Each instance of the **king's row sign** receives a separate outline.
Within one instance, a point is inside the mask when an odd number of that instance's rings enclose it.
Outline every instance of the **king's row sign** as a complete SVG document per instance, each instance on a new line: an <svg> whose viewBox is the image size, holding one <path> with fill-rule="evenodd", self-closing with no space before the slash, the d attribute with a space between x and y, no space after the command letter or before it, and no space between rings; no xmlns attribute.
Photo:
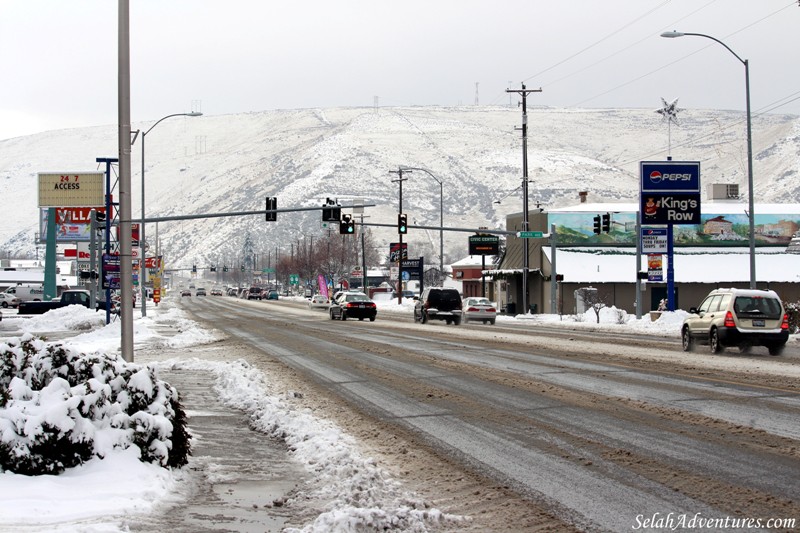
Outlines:
<svg viewBox="0 0 800 533"><path fill-rule="evenodd" d="M663 161L661 162L641 162L640 205L641 221L642 225L681 224L700 224L700 162L685 162Z"/></svg>

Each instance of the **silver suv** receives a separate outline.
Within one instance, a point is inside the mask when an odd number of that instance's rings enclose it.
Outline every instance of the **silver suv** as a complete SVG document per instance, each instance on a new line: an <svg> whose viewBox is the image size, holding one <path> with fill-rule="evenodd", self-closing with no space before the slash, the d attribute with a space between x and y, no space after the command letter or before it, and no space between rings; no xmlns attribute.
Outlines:
<svg viewBox="0 0 800 533"><path fill-rule="evenodd" d="M766 346L771 355L780 355L788 339L789 333L788 316L779 297L774 291L768 290L738 289L731 288L713 290L697 308L689 308L690 315L685 318L681 329L682 341L684 351L692 351L695 343L708 344L712 353L718 353L727 347L738 346L741 352L747 352L753 346Z"/></svg>

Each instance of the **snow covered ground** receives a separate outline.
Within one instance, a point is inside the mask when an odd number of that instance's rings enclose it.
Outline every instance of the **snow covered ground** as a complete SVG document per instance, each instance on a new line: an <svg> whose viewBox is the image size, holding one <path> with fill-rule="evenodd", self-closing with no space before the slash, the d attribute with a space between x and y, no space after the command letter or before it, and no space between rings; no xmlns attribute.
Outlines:
<svg viewBox="0 0 800 533"><path fill-rule="evenodd" d="M266 432L279 428L298 461L314 466L315 476L325 478L321 486L335 502L303 531L330 531L337 525L359 522L402 525L400 529L425 531L427 525L443 520L459 521L459 517L445 516L436 509L421 509L414 506L414 498L358 450L358 443L329 422L295 410L277 393L270 391L269 376L243 362L203 361L183 359L156 364L160 367L182 365L201 368L217 376L217 391L227 405L250 412L255 426ZM0 510L4 530L19 531L102 532L125 531L124 518L153 512L158 503L166 500L173 501L181 483L183 473L138 461L136 447L125 451L110 451L104 460L94 459L61 475L30 477L7 472L0 473ZM26 319L7 314L2 323L4 333L16 335L21 332L42 333L55 337L66 330L63 342L85 353L117 351L120 335L119 321L106 326L100 315L81 308L69 308ZM167 301L158 307L150 307L146 319L136 315L134 327L137 352L167 348L179 350L221 339L223 334L203 328ZM676 337L684 312L666 313L655 323L647 315L641 320L621 316L615 309L603 309L599 326L592 310L581 318L538 315L498 318L498 322L523 321L558 323L571 328L604 328ZM381 313L410 313L409 304L392 302L380 302ZM363 494L369 494L368 500L363 502ZM357 489L362 495L354 498Z"/></svg>

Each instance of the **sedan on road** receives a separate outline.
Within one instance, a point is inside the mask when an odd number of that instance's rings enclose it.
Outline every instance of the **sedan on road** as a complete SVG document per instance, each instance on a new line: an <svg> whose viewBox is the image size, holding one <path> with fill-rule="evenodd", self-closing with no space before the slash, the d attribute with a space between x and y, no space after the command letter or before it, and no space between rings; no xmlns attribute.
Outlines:
<svg viewBox="0 0 800 533"><path fill-rule="evenodd" d="M330 305L329 312L331 320L338 319L343 321L349 318L357 318L360 320L367 318L371 321L375 320L377 313L377 306L366 294L349 292L341 296Z"/></svg>
<svg viewBox="0 0 800 533"><path fill-rule="evenodd" d="M3 308L9 308L7 307L17 308L19 305L21 300L13 294L2 292L0 292L0 301Z"/></svg>
<svg viewBox="0 0 800 533"><path fill-rule="evenodd" d="M496 318L496 308L488 298L482 297L468 297L463 302L462 311L463 309L463 321L466 323L470 321L480 321L484 324L488 323L495 324Z"/></svg>
<svg viewBox="0 0 800 533"><path fill-rule="evenodd" d="M321 294L315 294L309 302L309 308L323 308L327 309L330 303L327 297Z"/></svg>

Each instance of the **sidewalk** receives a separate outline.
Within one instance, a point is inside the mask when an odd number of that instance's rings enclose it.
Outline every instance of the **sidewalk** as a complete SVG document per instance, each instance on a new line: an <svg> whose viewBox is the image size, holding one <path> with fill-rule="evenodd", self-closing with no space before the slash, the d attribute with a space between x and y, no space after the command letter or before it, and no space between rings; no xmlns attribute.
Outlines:
<svg viewBox="0 0 800 533"><path fill-rule="evenodd" d="M158 371L160 377L174 386L180 393L182 403L187 413L192 440L192 455L185 471L185 486L189 492L179 495L185 498L185 502L164 502L177 504L162 512L147 516L132 518L128 524L131 532L169 531L174 532L279 532L287 519L280 506L286 494L302 481L304 474L302 467L290 461L284 448L261 433L250 429L248 417L240 411L222 404L214 391L214 376L208 372L186 369L162 370Z"/></svg>

